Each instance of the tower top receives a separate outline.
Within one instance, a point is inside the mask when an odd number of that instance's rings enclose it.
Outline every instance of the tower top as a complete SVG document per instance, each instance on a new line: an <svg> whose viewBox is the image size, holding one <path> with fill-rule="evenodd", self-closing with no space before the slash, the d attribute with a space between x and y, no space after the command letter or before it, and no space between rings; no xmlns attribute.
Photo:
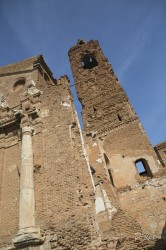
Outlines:
<svg viewBox="0 0 166 250"><path fill-rule="evenodd" d="M82 39L78 39L77 44L81 45L85 43L87 43Z"/></svg>
<svg viewBox="0 0 166 250"><path fill-rule="evenodd" d="M92 46L92 47L95 46L99 46L100 49L100 46L98 40L91 40L87 42L86 41L82 39L78 39L77 44L70 48L69 53L69 57L71 53L71 52L75 50L80 48L81 50L87 47Z"/></svg>

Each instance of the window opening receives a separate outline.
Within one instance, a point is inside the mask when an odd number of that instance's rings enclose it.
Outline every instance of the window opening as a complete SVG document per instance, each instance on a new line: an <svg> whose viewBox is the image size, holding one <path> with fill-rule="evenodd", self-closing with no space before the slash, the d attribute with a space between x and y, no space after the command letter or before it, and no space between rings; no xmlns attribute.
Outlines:
<svg viewBox="0 0 166 250"><path fill-rule="evenodd" d="M119 121L122 121L122 117L119 113L118 116Z"/></svg>
<svg viewBox="0 0 166 250"><path fill-rule="evenodd" d="M144 159L140 159L136 161L135 164L135 165L140 176L152 176L149 166L146 160Z"/></svg>
<svg viewBox="0 0 166 250"><path fill-rule="evenodd" d="M26 81L24 78L22 78L18 79L14 84L13 87L13 91L18 91L23 89Z"/></svg>
<svg viewBox="0 0 166 250"><path fill-rule="evenodd" d="M96 60L94 56L90 54L91 55L88 54L84 56L81 63L83 68L86 69L91 69L97 66L98 66L97 60Z"/></svg>

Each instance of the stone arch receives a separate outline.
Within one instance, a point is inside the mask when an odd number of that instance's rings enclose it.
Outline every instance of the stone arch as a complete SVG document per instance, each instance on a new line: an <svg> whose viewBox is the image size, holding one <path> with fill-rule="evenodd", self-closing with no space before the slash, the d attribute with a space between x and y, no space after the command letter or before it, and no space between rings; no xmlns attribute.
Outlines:
<svg viewBox="0 0 166 250"><path fill-rule="evenodd" d="M149 166L148 161L144 158L140 158L136 160L135 163L136 168L140 176L148 176L152 177L152 173Z"/></svg>
<svg viewBox="0 0 166 250"><path fill-rule="evenodd" d="M19 77L21 78L16 79L13 84L13 87L12 88L14 92L21 91L23 91L25 87L26 81L27 80L23 77Z"/></svg>

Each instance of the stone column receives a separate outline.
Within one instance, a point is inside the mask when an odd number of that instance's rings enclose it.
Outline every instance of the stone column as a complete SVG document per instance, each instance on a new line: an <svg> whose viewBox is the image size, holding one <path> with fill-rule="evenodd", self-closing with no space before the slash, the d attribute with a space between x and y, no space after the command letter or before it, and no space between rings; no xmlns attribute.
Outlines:
<svg viewBox="0 0 166 250"><path fill-rule="evenodd" d="M34 192L33 171L33 160L32 139L32 135L33 129L30 127L24 127L22 130L22 142L21 163L21 169L20 178L21 176L20 183L20 198L19 219L19 229L22 230L20 229L35 227L35 209Z"/></svg>
<svg viewBox="0 0 166 250"><path fill-rule="evenodd" d="M33 159L32 138L33 128L29 127L26 127L22 128L22 143L21 158L20 181L20 190L19 213L19 231L17 235L13 240L14 245L18 247L21 247L25 245L35 245L42 242L41 241L39 231L35 224L35 203L34 192L33 169Z"/></svg>

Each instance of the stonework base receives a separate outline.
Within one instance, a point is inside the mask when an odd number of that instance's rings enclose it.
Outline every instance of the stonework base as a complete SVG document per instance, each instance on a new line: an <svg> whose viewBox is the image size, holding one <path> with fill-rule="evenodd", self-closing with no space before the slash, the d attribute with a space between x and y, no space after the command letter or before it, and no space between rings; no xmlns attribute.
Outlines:
<svg viewBox="0 0 166 250"><path fill-rule="evenodd" d="M23 229L19 230L18 234L14 237L12 241L13 241L14 246L18 248L23 248L29 246L39 245L43 244L44 241L43 240L40 236L40 230L37 228L26 228L28 229Z"/></svg>

